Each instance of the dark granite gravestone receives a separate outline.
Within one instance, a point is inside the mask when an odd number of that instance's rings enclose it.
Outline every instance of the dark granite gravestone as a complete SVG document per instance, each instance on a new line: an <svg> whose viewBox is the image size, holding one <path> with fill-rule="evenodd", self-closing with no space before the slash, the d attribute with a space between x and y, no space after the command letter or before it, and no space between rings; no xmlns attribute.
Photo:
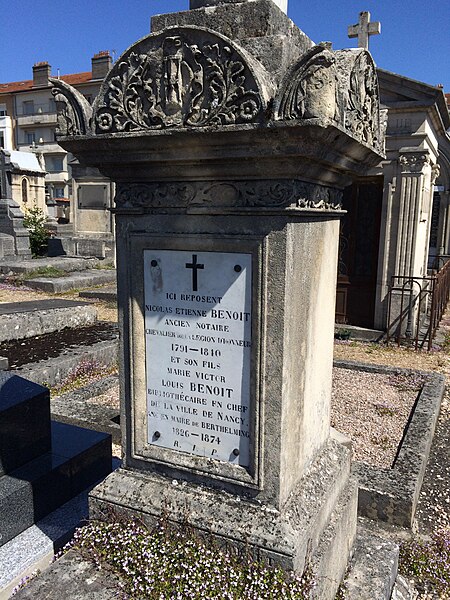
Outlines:
<svg viewBox="0 0 450 600"><path fill-rule="evenodd" d="M81 428L50 421L50 398L48 389L11 373L0 371L0 547L51 512L103 478L111 471L111 436Z"/></svg>

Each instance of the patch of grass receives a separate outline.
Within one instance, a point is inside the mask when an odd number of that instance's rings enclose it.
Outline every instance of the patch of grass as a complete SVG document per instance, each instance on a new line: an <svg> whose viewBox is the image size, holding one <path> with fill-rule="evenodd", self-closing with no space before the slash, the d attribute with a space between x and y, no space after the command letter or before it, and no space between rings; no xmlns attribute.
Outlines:
<svg viewBox="0 0 450 600"><path fill-rule="evenodd" d="M450 600L450 527L433 532L431 540L425 541L417 539L407 542L403 542L400 547L399 566L400 573L408 579L412 579L418 592L428 598L438 598L442 600Z"/></svg>
<svg viewBox="0 0 450 600"><path fill-rule="evenodd" d="M25 273L20 278L25 281L38 277L42 277L57 278L63 277L67 274L66 271L57 268L53 266L42 266Z"/></svg>
<svg viewBox="0 0 450 600"><path fill-rule="evenodd" d="M56 385L50 388L51 396L57 396L72 391L108 376L118 372L117 365L106 365L94 360L82 360L77 366L72 369L62 383Z"/></svg>
<svg viewBox="0 0 450 600"><path fill-rule="evenodd" d="M122 590L129 600L157 599L166 600L174 598L198 600L245 599L271 600L275 599L306 600L310 595L313 585L313 577L309 567L302 576L297 576L235 552L218 547L212 540L205 542L187 525L177 528L170 527L163 521L151 531L138 521L105 523L93 522L76 533L73 544L85 558L90 559L98 567L112 571L119 577Z"/></svg>
<svg viewBox="0 0 450 600"><path fill-rule="evenodd" d="M102 261L104 262L99 262L94 265L94 269L101 270L114 270L115 268L114 264L110 261Z"/></svg>

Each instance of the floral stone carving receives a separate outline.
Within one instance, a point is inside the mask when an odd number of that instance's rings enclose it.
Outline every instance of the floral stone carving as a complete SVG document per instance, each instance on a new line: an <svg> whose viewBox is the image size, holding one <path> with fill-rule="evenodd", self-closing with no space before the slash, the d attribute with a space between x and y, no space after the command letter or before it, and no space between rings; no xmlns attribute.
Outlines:
<svg viewBox="0 0 450 600"><path fill-rule="evenodd" d="M192 27L180 28L168 28L162 33L148 36L135 44L120 57L104 82L95 104L93 130L97 133L112 133L183 126L195 127L257 122L261 121L265 108L261 88L249 64L250 60L234 43L218 34L199 28Z"/></svg>
<svg viewBox="0 0 450 600"><path fill-rule="evenodd" d="M269 208L292 207L306 209L341 210L342 192L328 187L295 180L261 180L259 181L237 181L149 183L118 183L115 201L117 208L145 208L168 209L193 208L216 208L231 209L240 208L249 209L263 207Z"/></svg>

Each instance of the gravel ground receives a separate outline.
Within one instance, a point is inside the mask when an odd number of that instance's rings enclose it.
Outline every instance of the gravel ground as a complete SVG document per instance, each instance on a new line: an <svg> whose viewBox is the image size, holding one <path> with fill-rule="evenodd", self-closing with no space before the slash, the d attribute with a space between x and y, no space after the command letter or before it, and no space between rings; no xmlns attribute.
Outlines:
<svg viewBox="0 0 450 600"><path fill-rule="evenodd" d="M390 468L395 458L397 449L400 443L405 425L419 390L414 383L396 379L392 375L369 373L341 368L334 368L331 410L331 425L351 438L353 445L354 460L365 462L377 467Z"/></svg>

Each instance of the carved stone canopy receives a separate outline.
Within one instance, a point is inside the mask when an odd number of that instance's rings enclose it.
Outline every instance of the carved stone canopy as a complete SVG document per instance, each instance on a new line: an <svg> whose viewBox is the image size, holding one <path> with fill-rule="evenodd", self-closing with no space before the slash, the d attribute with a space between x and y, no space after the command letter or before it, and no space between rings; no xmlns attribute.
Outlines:
<svg viewBox="0 0 450 600"><path fill-rule="evenodd" d="M180 28L174 27L159 34L146 36L122 55L104 81L95 103L92 128L96 134L179 127L195 127L262 122L267 105L264 89L255 71L263 68L257 64L231 41L218 34L199 28Z"/></svg>
<svg viewBox="0 0 450 600"><path fill-rule="evenodd" d="M333 51L326 45L315 46L306 52L286 75L277 93L270 75L260 63L234 42L222 35L200 27L171 27L160 33L147 36L129 48L118 60L105 79L92 109L82 95L60 80L51 79L58 108L60 134L67 137L79 135L110 135L184 128L195 129L253 125L270 126L271 122L311 122L327 128L330 124L345 130L351 137L380 153L383 147L380 121L378 85L375 66L369 53L361 49Z"/></svg>
<svg viewBox="0 0 450 600"><path fill-rule="evenodd" d="M287 73L278 90L273 76L237 43L214 31L196 26L176 26L143 38L128 49L117 61L103 82L92 109L80 94L58 80L52 80L59 111L60 143L84 164L95 167L120 184L118 202L125 209L134 203L136 208L160 209L153 183L168 191L164 201L170 210L172 200L180 203L184 211L198 210L199 204L212 210L241 207L255 210L294 207L298 209L335 209L340 202L331 192L331 188L340 189L351 183L352 176L364 176L368 167L377 165L382 153L377 76L370 54L363 50L333 51L328 44L316 46L305 52ZM244 182L250 180L270 180L277 184L257 186L262 206L253 197L255 187ZM212 197L220 192L220 198L230 198L225 207ZM210 181L221 181L220 186L209 186ZM170 199L173 189L182 190ZM280 194L288 199L277 203ZM164 187L164 183L173 183L175 187ZM284 185L282 180L295 182ZM140 184L131 188L127 184Z"/></svg>

